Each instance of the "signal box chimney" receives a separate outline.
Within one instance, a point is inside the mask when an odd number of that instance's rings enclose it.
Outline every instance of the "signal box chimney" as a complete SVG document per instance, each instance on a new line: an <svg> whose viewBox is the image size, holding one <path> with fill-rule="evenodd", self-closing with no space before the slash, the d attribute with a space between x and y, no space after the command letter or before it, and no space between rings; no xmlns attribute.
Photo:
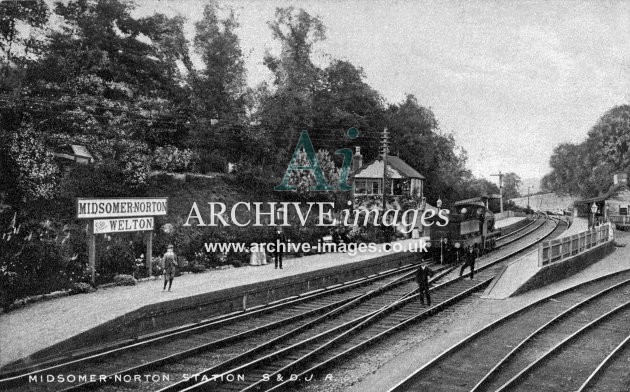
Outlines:
<svg viewBox="0 0 630 392"><path fill-rule="evenodd" d="M355 154L353 155L352 164L352 172L354 173L358 171L362 166L362 157L359 145L358 147L357 145Z"/></svg>

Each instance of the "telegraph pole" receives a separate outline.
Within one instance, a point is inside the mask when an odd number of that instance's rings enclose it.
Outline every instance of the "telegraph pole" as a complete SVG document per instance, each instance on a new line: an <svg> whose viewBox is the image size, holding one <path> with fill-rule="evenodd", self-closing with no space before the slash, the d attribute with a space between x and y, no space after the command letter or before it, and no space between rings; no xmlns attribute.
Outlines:
<svg viewBox="0 0 630 392"><path fill-rule="evenodd" d="M491 174L491 176L498 176L499 178L499 187L500 193L499 191L500 199L500 213L504 212L503 211L503 201L502 184L502 180L504 175L500 170L498 174Z"/></svg>
<svg viewBox="0 0 630 392"><path fill-rule="evenodd" d="M383 133L381 137L381 154L383 158L383 176L382 183L383 181L382 190L382 200L383 214L386 210L386 191L387 169L387 158L389 147L389 133L387 129L388 128L384 128Z"/></svg>
<svg viewBox="0 0 630 392"><path fill-rule="evenodd" d="M527 204L527 208L530 209L530 190L531 186L528 186L528 193Z"/></svg>

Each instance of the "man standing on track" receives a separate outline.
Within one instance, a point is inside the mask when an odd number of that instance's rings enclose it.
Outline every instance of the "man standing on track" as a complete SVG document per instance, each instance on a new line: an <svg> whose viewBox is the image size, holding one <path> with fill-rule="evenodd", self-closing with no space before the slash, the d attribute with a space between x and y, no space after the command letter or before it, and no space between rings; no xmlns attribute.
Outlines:
<svg viewBox="0 0 630 392"><path fill-rule="evenodd" d="M470 267L470 277L472 281L472 278L473 280L476 257L475 250L472 246L469 246L467 251L465 255L464 256L465 260L460 270L460 277L462 276L464 271L466 267Z"/></svg>
<svg viewBox="0 0 630 392"><path fill-rule="evenodd" d="M418 290L420 298L422 304L424 304L424 297L426 296L428 306L431 306L431 302L429 290L429 278L434 274L425 264L421 264L416 273L416 280L418 284Z"/></svg>
<svg viewBox="0 0 630 392"><path fill-rule="evenodd" d="M168 244L167 251L164 255L163 260L164 285L163 290L165 290L168 282L168 291L171 291L171 288L174 277L175 277L177 264L176 256L173 251L173 244Z"/></svg>

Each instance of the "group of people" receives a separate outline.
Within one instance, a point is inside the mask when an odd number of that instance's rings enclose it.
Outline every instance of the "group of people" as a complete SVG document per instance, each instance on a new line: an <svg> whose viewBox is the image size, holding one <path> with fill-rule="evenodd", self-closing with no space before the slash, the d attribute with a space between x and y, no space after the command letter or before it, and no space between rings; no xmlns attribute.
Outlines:
<svg viewBox="0 0 630 392"><path fill-rule="evenodd" d="M164 282L163 291L167 289L168 285L168 291L171 291L172 284L178 267L177 257L174 252L174 245L168 244L166 253L164 254L162 263ZM278 227L275 232L274 238L276 247L276 251L274 253L274 262L276 270L277 268L283 269L283 260L284 248L277 246L281 243L286 243L287 241L285 233ZM258 258L258 265L267 264L265 252L258 252L258 254L252 253L252 257Z"/></svg>
<svg viewBox="0 0 630 392"><path fill-rule="evenodd" d="M416 281L418 285L418 291L421 303L424 305L426 297L427 306L431 306L430 289L430 285L429 278L435 274L425 263L422 263L416 272ZM459 277L462 276L466 268L470 268L470 279L472 280L474 276L475 262L478 256L478 252L476 247L471 246L466 249L466 251L463 256L464 261L460 269Z"/></svg>
<svg viewBox="0 0 630 392"><path fill-rule="evenodd" d="M439 249L441 253L444 263L449 264L454 263L465 262L468 257L469 251L471 247L477 258L480 254L480 250L478 244L475 244L470 247L464 248L457 247L457 245L453 246L451 242L448 238L443 238L440 245L441 249Z"/></svg>

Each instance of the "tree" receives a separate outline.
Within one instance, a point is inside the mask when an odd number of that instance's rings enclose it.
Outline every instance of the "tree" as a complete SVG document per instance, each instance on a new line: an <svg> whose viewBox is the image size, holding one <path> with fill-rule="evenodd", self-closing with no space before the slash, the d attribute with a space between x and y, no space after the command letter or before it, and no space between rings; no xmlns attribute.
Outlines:
<svg viewBox="0 0 630 392"><path fill-rule="evenodd" d="M520 176L513 172L510 172L503 175L503 197L506 199L510 199L520 197L519 189L522 183Z"/></svg>
<svg viewBox="0 0 630 392"><path fill-rule="evenodd" d="M194 43L195 50L201 57L204 67L199 71L191 72L190 81L193 91L193 101L196 107L196 112L210 119L232 119L244 116L245 72L244 61L239 39L235 31L239 25L232 10L225 19L219 19L217 15L217 6L214 2L204 7L202 20L195 24L196 32Z"/></svg>
<svg viewBox="0 0 630 392"><path fill-rule="evenodd" d="M312 109L313 97L321 78L321 70L313 64L311 58L312 48L315 43L325 39L325 27L319 18L310 16L306 11L289 8L277 8L274 21L268 23L272 31L273 37L281 43L281 54L277 56L267 53L264 60L265 64L275 76L274 83L275 91L262 94L262 100L258 114L262 128L269 130L278 146L286 144L289 135L293 135L301 129L313 129L313 113Z"/></svg>
<svg viewBox="0 0 630 392"><path fill-rule="evenodd" d="M49 30L46 44L39 57L26 68L24 84L28 92L15 102L15 110L29 113L35 131L42 134L47 145L51 150L65 144L84 144L98 160L98 164L112 164L118 167L126 184L135 189L144 185L148 176L152 148L159 146L184 144L188 130L186 115L189 107L186 90L178 63L190 64L187 42L183 33L183 19L179 17L171 18L158 14L140 18L132 17L133 4L120 0L76 0L56 3L54 12L63 22L59 27Z"/></svg>
<svg viewBox="0 0 630 392"><path fill-rule="evenodd" d="M380 133L385 125L385 110L382 97L364 81L365 77L363 70L347 61L335 60L323 70L321 81L314 95L313 103L314 125L311 134L317 141L319 145L323 145L334 151L339 148L359 146L365 159L369 161L377 157L379 147L374 143L376 135ZM359 130L359 137L355 139L348 139L346 132L351 126Z"/></svg>
<svg viewBox="0 0 630 392"><path fill-rule="evenodd" d="M49 13L48 6L44 0L35 0L31 1L8 1L0 2L0 52L2 56L0 63L0 91L20 90L24 67L30 61L33 54L37 54L42 46L42 31L48 21ZM19 28L20 23L26 25L27 29Z"/></svg>
<svg viewBox="0 0 630 392"><path fill-rule="evenodd" d="M412 95L408 95L403 103L390 106L387 112L387 122L392 137L390 154L397 155L415 169L426 177L427 186L425 191L425 195L429 201L433 202L439 198L447 205L461 198L466 181L473 177L465 167L466 159L466 152L457 145L452 134L443 134L439 132L438 123L432 111L419 105L416 98Z"/></svg>
<svg viewBox="0 0 630 392"><path fill-rule="evenodd" d="M545 190L565 194L579 195L585 197L595 196L608 190L613 174L618 171L628 171L630 167L630 105L623 105L614 107L605 113L589 131L586 140L578 144L563 143L555 147L550 160L552 171L543 178L541 185Z"/></svg>

